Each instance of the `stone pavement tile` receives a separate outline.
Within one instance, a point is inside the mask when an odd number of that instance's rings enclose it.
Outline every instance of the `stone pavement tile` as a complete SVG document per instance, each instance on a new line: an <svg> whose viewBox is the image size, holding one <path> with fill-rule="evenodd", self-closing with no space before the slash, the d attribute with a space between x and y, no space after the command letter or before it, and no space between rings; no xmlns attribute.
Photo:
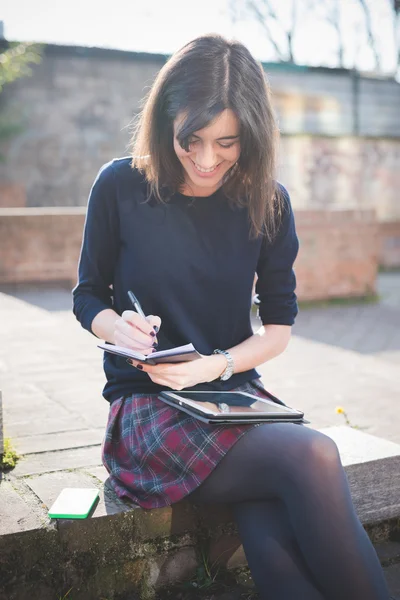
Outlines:
<svg viewBox="0 0 400 600"><path fill-rule="evenodd" d="M73 430L39 435L34 435L22 437L13 437L13 443L18 453L26 455L34 453L74 448L101 444L104 434L105 428Z"/></svg>
<svg viewBox="0 0 400 600"><path fill-rule="evenodd" d="M0 535L9 534L43 527L43 512L40 510L39 503L35 504L32 500L26 501L13 487L9 481L2 480L0 483Z"/></svg>
<svg viewBox="0 0 400 600"><path fill-rule="evenodd" d="M34 474L38 474L53 471L60 471L66 469L74 469L82 467L97 466L101 464L101 445L96 446L86 447L51 452L48 452L28 455L20 460L13 471L13 476L18 477Z"/></svg>
<svg viewBox="0 0 400 600"><path fill-rule="evenodd" d="M2 284L1 289L3 293L20 300L42 310L51 311L72 311L72 297L70 288L59 283L55 284L48 282L45 287L29 284Z"/></svg>
<svg viewBox="0 0 400 600"><path fill-rule="evenodd" d="M104 466L101 466L97 467L84 469L84 471L90 474L98 479L103 483L107 480L109 475L105 467Z"/></svg>
<svg viewBox="0 0 400 600"><path fill-rule="evenodd" d="M400 430L396 407L399 397L399 382L398 367L369 356L362 356L357 353L301 338L293 338L287 350L282 355L258 368L266 388L290 406L304 410L314 429L344 423L343 416L335 413L336 405L342 405L348 414L351 424L366 428L368 432L396 442L400 442Z"/></svg>
<svg viewBox="0 0 400 600"><path fill-rule="evenodd" d="M377 305L365 307L362 313L353 307L343 308L335 316L330 309L310 309L319 311L319 320L315 318L308 320L306 314L302 317L300 312L293 330L293 334L321 342L333 344L341 348L355 351L364 354L373 355L383 351L391 344L394 350L400 350L400 309L384 306Z"/></svg>
<svg viewBox="0 0 400 600"><path fill-rule="evenodd" d="M69 309L63 312L48 312L57 308L54 303L47 311L44 291L34 290L33 296L25 296L25 300L36 302L38 306L6 294L0 294L0 310L8 315L0 324L0 336L9 342L0 346L1 383L12 387L16 392L4 399L7 431L13 437L32 437L32 425L37 434L48 440L46 434L84 429L105 429L109 405L101 396L104 380L102 369L102 354L96 345L97 339L81 328ZM266 387L289 405L303 409L312 422L311 427L318 428L345 423L342 415L335 415L336 404L342 404L349 413L350 421L376 435L399 442L398 425L393 417L393 410L399 397L398 384L398 364L340 348L340 337L353 329L363 336L382 313L382 306L388 308L387 302L375 305L331 306L325 308L301 310L294 329L294 335L285 353L259 368ZM37 390L37 414L32 418L15 421L7 418L7 407L12 406L12 411L18 411L28 399L18 392L16 381ZM396 285L399 289L395 296L400 299L400 276L390 284L389 289ZM386 313L380 317L387 329L390 324ZM319 341L321 333L326 335L330 343ZM49 411L54 405L54 414L46 416L46 406ZM16 325L24 335L15 337ZM47 399L40 405L39 396ZM380 408L379 413L375 409L377 401ZM388 351L393 355L392 346ZM392 344L397 344L396 336Z"/></svg>
<svg viewBox="0 0 400 600"><path fill-rule="evenodd" d="M93 517L100 517L106 515L116 514L128 510L128 507L122 504L114 495L102 488L100 482L89 475L81 471L65 472L59 472L47 473L37 476L24 479L27 484L40 499L48 509L53 503L64 488L95 488L99 489L99 500L94 511L90 516Z"/></svg>
<svg viewBox="0 0 400 600"><path fill-rule="evenodd" d="M54 416L55 412L61 418L67 418L71 416L71 411L69 411L62 406L58 405L52 400L47 397L44 393L33 395L24 395L14 394L11 396L7 393L7 389L4 389L5 408L6 420L15 423L29 421L31 422L40 415L40 418L48 418Z"/></svg>
<svg viewBox="0 0 400 600"><path fill-rule="evenodd" d="M101 425L105 426L107 419L109 408L109 403L103 398L102 393L103 385L99 385L82 378L81 381L77 380L76 384L73 388L61 389L63 388L56 389L55 385L51 390L46 382L43 386L47 392L56 403L70 411L79 415L93 425L93 419L96 419L96 423L100 422Z"/></svg>
<svg viewBox="0 0 400 600"><path fill-rule="evenodd" d="M34 419L14 423L5 416L5 428L7 435L14 439L20 437L29 436L33 434L39 434L54 433L66 431L72 431L89 424L84 423L78 414L75 415L71 414L66 417L57 417L57 411L54 411L54 416L45 418L39 411ZM5 405L4 410L6 416L7 414L7 408Z"/></svg>
<svg viewBox="0 0 400 600"><path fill-rule="evenodd" d="M400 444L400 431L398 419L394 404L394 400L398 394L397 386L377 381L372 375L361 383L350 378L336 382L334 374L325 373L315 377L311 383L307 377L296 376L296 386L292 388L286 387L283 383L268 387L266 377L263 382L269 390L284 401L287 405L303 410L313 429L346 423L344 415L336 414L336 406L342 406L346 412L352 426L356 426L361 430Z"/></svg>
<svg viewBox="0 0 400 600"><path fill-rule="evenodd" d="M382 303L386 305L393 306L398 309L400 308L400 277L398 272L378 273L378 285L380 298Z"/></svg>

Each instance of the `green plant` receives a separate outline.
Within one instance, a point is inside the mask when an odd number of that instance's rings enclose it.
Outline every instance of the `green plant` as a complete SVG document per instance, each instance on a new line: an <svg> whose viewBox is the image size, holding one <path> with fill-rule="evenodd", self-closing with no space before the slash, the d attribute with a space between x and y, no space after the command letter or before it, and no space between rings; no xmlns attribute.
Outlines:
<svg viewBox="0 0 400 600"><path fill-rule="evenodd" d="M73 588L70 588L66 594L62 597L60 595L59 600L66 600ZM72 600L71 598L70 600Z"/></svg>
<svg viewBox="0 0 400 600"><path fill-rule="evenodd" d="M0 471L6 471L14 468L17 462L20 457L12 446L10 438L4 438L4 452L1 458L0 463Z"/></svg>
<svg viewBox="0 0 400 600"><path fill-rule="evenodd" d="M217 560L212 564L210 564L207 550L203 546L200 549L201 556L201 560L202 564L197 568L195 581L192 582L192 586L201 589L208 588L214 584L218 575L220 569L219 565L216 569Z"/></svg>
<svg viewBox="0 0 400 600"><path fill-rule="evenodd" d="M42 45L36 43L24 42L10 43L0 54L0 95L3 90L4 86L22 77L30 76L33 73L30 65L40 63L42 50ZM21 124L21 117L15 108L4 107L0 105L0 142L5 141L21 132L24 128ZM4 155L0 153L0 160L5 161Z"/></svg>
<svg viewBox="0 0 400 600"><path fill-rule="evenodd" d="M10 44L4 51L0 53L0 93L6 83L10 83L21 77L31 75L32 71L30 65L39 63L41 59L41 55L42 45L28 42L16 42Z"/></svg>
<svg viewBox="0 0 400 600"><path fill-rule="evenodd" d="M347 425L348 425L353 428L359 429L359 426L355 425L351 425L350 421L348 418L347 414L342 406L337 406L335 410L336 414L343 414Z"/></svg>

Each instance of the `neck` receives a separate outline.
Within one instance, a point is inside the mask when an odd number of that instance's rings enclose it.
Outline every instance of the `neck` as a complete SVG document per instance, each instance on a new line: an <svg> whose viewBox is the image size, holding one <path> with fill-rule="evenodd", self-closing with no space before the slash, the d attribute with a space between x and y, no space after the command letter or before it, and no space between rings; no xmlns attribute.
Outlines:
<svg viewBox="0 0 400 600"><path fill-rule="evenodd" d="M220 181L216 186L204 188L204 187L195 186L191 184L185 182L179 191L182 194L186 196L205 197L211 196L213 194L221 187L222 183Z"/></svg>

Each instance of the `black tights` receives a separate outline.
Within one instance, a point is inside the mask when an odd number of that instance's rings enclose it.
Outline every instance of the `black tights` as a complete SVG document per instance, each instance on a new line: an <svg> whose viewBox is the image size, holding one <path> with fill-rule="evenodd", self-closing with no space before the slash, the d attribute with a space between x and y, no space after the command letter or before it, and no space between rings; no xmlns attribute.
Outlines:
<svg viewBox="0 0 400 600"><path fill-rule="evenodd" d="M374 549L355 512L346 477L335 442L320 432L304 426L290 423L263 424L250 430L236 443L206 480L190 496L191 501L198 503L232 503L240 536L254 581L262 600L389 600L389 595L382 569Z"/></svg>

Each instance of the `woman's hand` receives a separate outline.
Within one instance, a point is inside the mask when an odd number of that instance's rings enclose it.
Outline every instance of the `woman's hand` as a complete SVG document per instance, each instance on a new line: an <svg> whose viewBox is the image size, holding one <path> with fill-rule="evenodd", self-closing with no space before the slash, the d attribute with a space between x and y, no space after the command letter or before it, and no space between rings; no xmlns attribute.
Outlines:
<svg viewBox="0 0 400 600"><path fill-rule="evenodd" d="M174 390L181 390L195 385L199 383L212 381L220 376L225 369L227 364L226 358L221 354L202 357L193 361L170 364L172 363L152 365L131 360L131 364L149 375L152 381L160 385L169 387Z"/></svg>
<svg viewBox="0 0 400 600"><path fill-rule="evenodd" d="M161 319L157 316L149 315L145 319L135 311L127 310L122 313L121 317L115 321L114 339L116 345L122 346L139 352L145 355L151 354L157 346L157 339L156 334L159 330L161 325Z"/></svg>

